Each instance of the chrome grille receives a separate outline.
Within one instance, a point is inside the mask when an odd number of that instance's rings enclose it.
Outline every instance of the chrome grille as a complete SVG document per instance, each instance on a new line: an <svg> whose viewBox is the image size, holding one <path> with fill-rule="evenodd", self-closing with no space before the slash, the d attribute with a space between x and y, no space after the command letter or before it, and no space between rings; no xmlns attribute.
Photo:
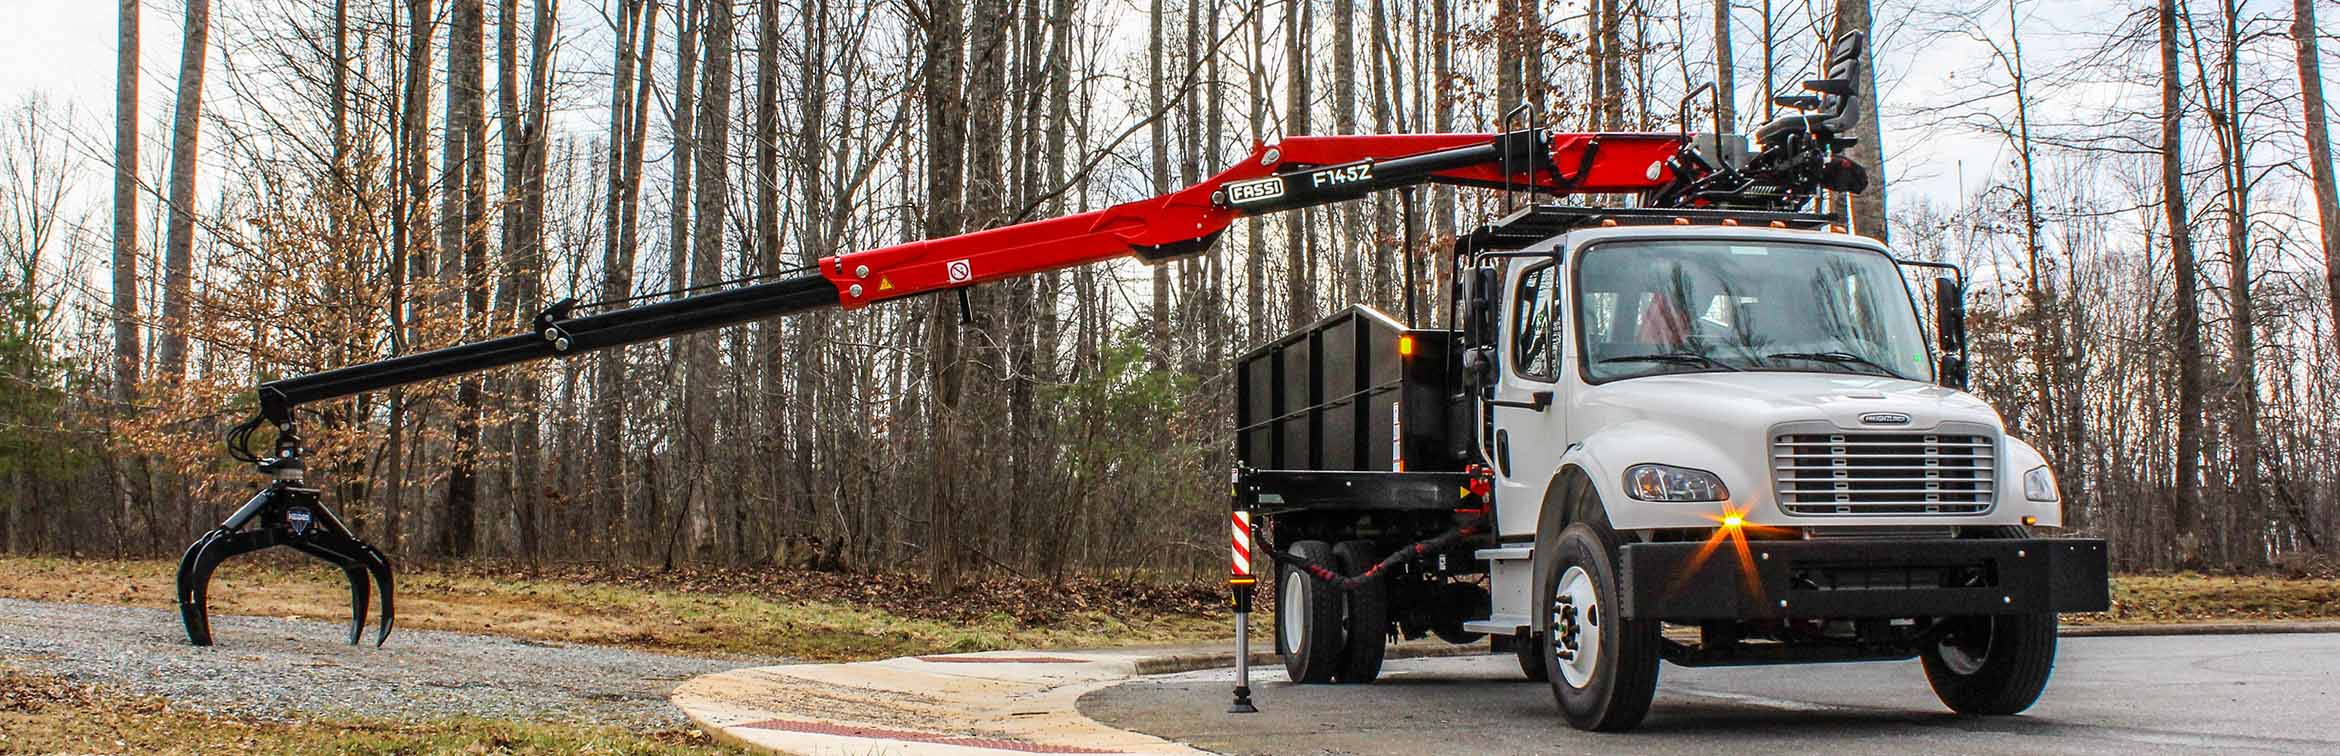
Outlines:
<svg viewBox="0 0 2340 756"><path fill-rule="evenodd" d="M1830 431L1807 433L1780 433L1774 437L1774 478L1781 508L1788 513L1803 515L1967 514L1986 512L1992 505L1995 454L1991 435L1963 433Z"/></svg>

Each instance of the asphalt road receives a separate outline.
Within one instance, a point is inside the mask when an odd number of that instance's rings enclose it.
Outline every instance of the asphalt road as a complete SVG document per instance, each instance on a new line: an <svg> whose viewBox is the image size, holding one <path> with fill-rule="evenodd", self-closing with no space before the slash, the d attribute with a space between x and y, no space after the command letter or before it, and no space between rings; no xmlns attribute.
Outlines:
<svg viewBox="0 0 2340 756"><path fill-rule="evenodd" d="M1147 678L1091 693L1079 701L1082 712L1099 721L1224 753L1557 754L1575 753L2084 754L2238 753L2340 754L2340 633L2171 637L2064 638L2050 685L2039 703L2021 717L1969 718L1951 714L1934 699L1917 662L1692 669L1666 665L1652 713L1639 730L1621 736L1573 731L1559 717L1547 685L1526 682L1509 655L1390 661L1380 682L1365 686L1293 686L1279 666L1253 670L1259 715L1226 715L1231 669Z"/></svg>

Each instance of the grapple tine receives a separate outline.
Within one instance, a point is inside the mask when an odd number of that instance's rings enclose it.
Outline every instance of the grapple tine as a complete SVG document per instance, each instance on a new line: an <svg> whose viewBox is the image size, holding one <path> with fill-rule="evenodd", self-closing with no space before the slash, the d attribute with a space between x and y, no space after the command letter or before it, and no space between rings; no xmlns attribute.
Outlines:
<svg viewBox="0 0 2340 756"><path fill-rule="evenodd" d="M178 590L183 622L192 645L207 646L212 644L212 635L208 621L207 586L217 566L232 557L276 545L280 542L271 531L248 531L232 532L223 528L213 530L200 539L183 558L178 577Z"/></svg>
<svg viewBox="0 0 2340 756"><path fill-rule="evenodd" d="M355 542L341 543L332 534L318 533L315 542L296 541L290 544L298 550L339 566L350 583L352 617L347 642L356 646L362 635L369 595L366 570L357 559L349 555Z"/></svg>
<svg viewBox="0 0 2340 756"><path fill-rule="evenodd" d="M177 598L185 630L192 645L209 647L213 642L208 620L205 591L212 565L206 564L206 551L229 532L223 529L213 529L198 539L184 554L177 571Z"/></svg>
<svg viewBox="0 0 2340 756"><path fill-rule="evenodd" d="M381 615L376 642L378 648L384 643L394 624L394 608L392 574L392 567L384 555L370 546L360 543L359 557L379 585Z"/></svg>

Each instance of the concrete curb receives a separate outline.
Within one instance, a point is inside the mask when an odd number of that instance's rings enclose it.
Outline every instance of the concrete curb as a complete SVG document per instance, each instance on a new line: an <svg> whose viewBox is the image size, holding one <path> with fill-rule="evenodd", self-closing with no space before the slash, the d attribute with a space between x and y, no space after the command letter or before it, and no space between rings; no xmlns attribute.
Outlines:
<svg viewBox="0 0 2340 756"><path fill-rule="evenodd" d="M2066 625L2060 628L2060 635L2067 637L2197 636L2202 635L2321 633L2340 633L2340 621L2247 621L2241 622L2165 623L2089 625Z"/></svg>

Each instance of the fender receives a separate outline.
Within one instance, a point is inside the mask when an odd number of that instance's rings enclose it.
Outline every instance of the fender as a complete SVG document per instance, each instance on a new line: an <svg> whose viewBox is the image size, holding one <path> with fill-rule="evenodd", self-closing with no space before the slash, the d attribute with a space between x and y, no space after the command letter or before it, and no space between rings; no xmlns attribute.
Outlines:
<svg viewBox="0 0 2340 756"><path fill-rule="evenodd" d="M2025 516L2036 518L2032 525L2048 527L2062 527L2062 518L2060 482L2058 500L2042 502L2030 500L2025 493L2023 478L2028 471L2048 464L2043 454L2030 444L2012 435L2002 434L2003 443L2000 464L1996 474L1997 507L1994 512L1997 520L2009 520Z"/></svg>
<svg viewBox="0 0 2340 756"><path fill-rule="evenodd" d="M1589 436L1562 454L1561 471L1575 470L1588 479L1599 496L1608 524L1620 531L1673 527L1711 527L1723 514L1726 507L1753 522L1784 520L1767 502L1768 471L1748 468L1746 461L1768 459L1768 452L1760 448L1731 453L1713 440L1664 423L1636 420L1612 425ZM1657 463L1707 471L1721 477L1731 497L1726 502L1644 502L1625 496L1622 476L1627 468L1642 463Z"/></svg>

